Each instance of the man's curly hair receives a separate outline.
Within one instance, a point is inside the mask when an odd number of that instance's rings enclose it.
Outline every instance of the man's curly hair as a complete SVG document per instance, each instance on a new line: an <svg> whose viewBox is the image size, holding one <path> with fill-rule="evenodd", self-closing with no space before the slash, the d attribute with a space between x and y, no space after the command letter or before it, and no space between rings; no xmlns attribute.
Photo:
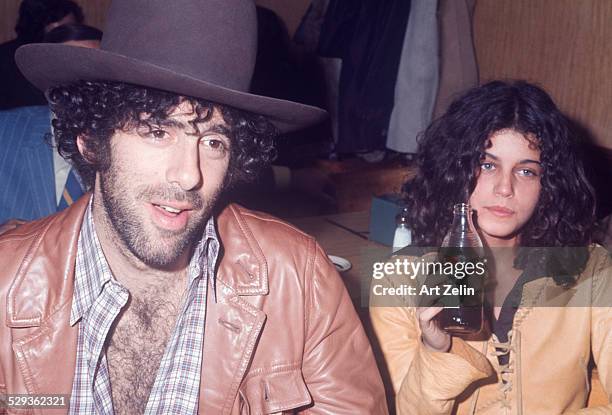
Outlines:
<svg viewBox="0 0 612 415"><path fill-rule="evenodd" d="M55 141L59 152L65 159L70 160L87 186L91 187L94 183L96 171L107 169L110 163L110 138L119 130L127 130L140 127L150 128L166 119L179 104L185 100L192 104L197 116L191 123L197 130L197 124L208 120L212 115L214 108L218 108L227 126L226 134L231 141L228 186L244 181L253 181L262 169L270 163L275 156L273 142L278 130L266 117L196 98L184 97L176 94L155 89L117 82L97 81L79 81L71 84L50 89L47 94L51 109L55 116L53 123ZM86 158L79 151L76 140L79 135L84 139Z"/></svg>
<svg viewBox="0 0 612 415"><path fill-rule="evenodd" d="M570 126L570 122L559 110L548 95L538 87L523 81L504 82L494 81L472 89L452 103L445 114L433 122L420 137L417 158L418 173L416 177L404 185L405 199L411 215L410 220L416 243L422 246L439 246L451 225L453 205L468 200L476 185L485 149L491 145L490 136L503 129L513 129L527 137L534 137L534 143L540 150L543 169L540 195L533 215L521 232L520 246L556 247L561 246L584 246L590 243L595 215L595 194L585 175L578 141Z"/></svg>

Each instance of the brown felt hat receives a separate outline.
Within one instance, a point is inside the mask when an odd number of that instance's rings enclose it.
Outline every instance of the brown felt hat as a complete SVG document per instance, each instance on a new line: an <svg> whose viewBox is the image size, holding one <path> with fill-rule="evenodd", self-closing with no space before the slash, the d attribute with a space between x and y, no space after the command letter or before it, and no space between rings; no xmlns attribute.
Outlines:
<svg viewBox="0 0 612 415"><path fill-rule="evenodd" d="M79 80L94 80L117 81L155 88L187 96L200 98L267 116L283 133L320 122L327 115L323 109L288 101L248 93L255 63L257 47L257 17L254 3L250 0L114 0L109 10L100 50L59 44L31 44L20 47L16 53L17 64L26 78L41 90Z"/></svg>

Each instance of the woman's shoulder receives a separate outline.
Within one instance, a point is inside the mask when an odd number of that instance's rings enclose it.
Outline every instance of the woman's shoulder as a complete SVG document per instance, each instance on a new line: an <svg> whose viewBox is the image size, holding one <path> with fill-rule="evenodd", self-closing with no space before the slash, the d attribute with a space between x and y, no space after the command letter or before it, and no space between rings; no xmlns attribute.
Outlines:
<svg viewBox="0 0 612 415"><path fill-rule="evenodd" d="M612 307L612 253L604 247L595 243L590 248L590 256L584 271L580 279L592 280L593 306L600 307Z"/></svg>

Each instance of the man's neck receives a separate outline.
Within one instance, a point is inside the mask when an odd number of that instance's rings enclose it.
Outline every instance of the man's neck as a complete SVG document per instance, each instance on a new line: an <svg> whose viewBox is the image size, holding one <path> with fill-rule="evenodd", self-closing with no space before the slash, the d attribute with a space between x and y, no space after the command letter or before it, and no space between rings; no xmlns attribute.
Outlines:
<svg viewBox="0 0 612 415"><path fill-rule="evenodd" d="M174 265L165 269L153 268L144 263L129 250L114 229L101 201L101 195L95 192L92 209L95 230L105 257L112 272L117 281L127 288L132 296L143 297L152 290L159 293L166 293L169 297L179 296L184 292L186 285L186 275L192 250L187 250Z"/></svg>

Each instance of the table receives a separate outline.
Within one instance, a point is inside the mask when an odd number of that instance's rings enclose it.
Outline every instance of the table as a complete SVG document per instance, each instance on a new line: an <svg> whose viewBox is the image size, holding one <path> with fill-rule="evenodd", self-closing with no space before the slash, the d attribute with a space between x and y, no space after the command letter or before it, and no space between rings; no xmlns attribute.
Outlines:
<svg viewBox="0 0 612 415"><path fill-rule="evenodd" d="M361 211L359 212L344 213L331 215L291 219L292 223L305 232L315 237L328 255L334 255L347 259L352 265L350 270L340 273L356 308L367 309L367 294L372 275L372 267L374 262L383 261L391 254L391 247L386 246L368 239L369 211Z"/></svg>

